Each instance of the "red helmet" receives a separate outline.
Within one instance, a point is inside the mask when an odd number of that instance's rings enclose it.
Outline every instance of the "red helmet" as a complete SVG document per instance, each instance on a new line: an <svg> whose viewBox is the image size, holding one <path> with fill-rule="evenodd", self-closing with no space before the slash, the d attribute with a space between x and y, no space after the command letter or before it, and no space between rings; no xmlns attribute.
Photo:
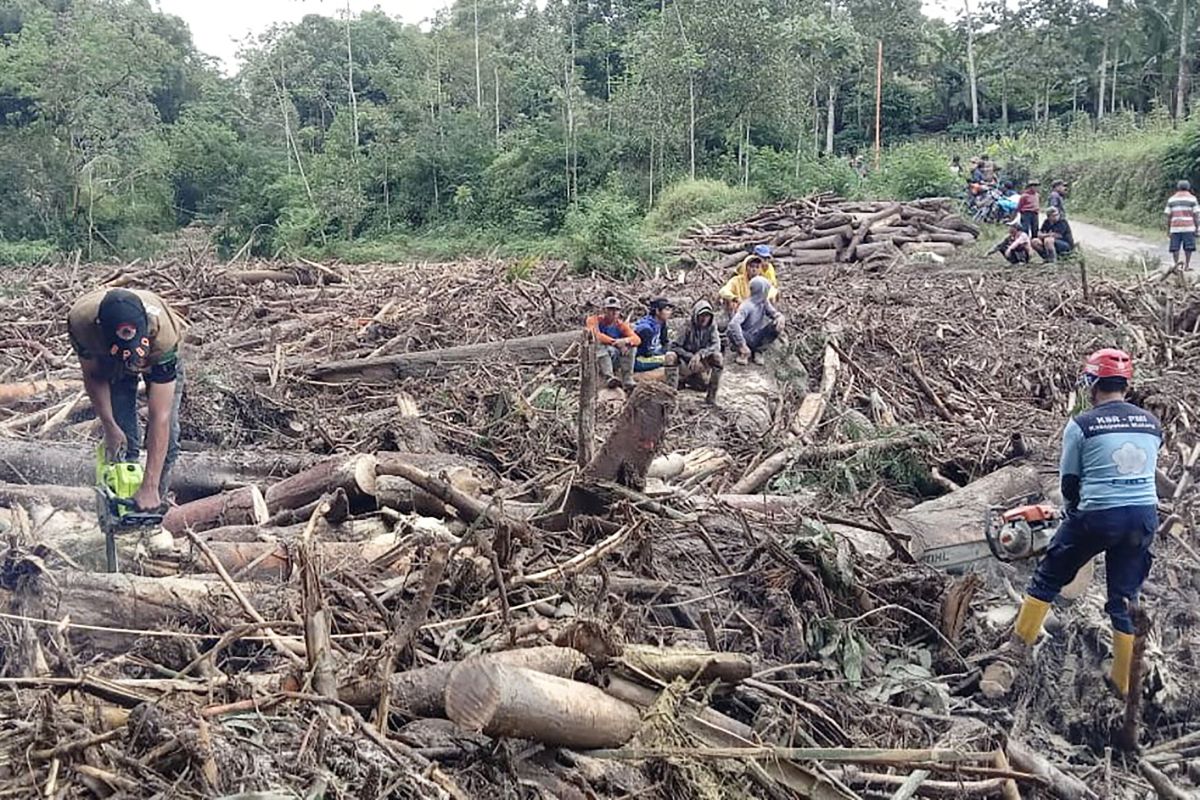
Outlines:
<svg viewBox="0 0 1200 800"><path fill-rule="evenodd" d="M1122 378L1128 381L1132 380L1133 374L1133 362L1131 357L1127 352L1112 348L1106 348L1094 352L1088 356L1085 362L1082 378L1089 386L1104 378Z"/></svg>

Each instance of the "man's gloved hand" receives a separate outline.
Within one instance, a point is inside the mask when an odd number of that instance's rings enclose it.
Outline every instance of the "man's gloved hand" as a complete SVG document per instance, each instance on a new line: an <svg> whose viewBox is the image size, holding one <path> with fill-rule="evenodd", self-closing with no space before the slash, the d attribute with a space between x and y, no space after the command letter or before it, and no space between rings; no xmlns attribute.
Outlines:
<svg viewBox="0 0 1200 800"><path fill-rule="evenodd" d="M128 443L126 435L119 426L113 425L111 428L106 426L104 430L104 440L106 455L107 459L111 462L119 461L127 451Z"/></svg>

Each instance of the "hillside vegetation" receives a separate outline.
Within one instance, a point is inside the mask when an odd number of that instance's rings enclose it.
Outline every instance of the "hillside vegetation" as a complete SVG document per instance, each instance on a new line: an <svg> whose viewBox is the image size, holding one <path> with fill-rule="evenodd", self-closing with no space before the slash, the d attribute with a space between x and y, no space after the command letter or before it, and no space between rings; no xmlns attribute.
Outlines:
<svg viewBox="0 0 1200 800"><path fill-rule="evenodd" d="M987 141L1015 164L1053 168L1076 180L1081 202L1117 205L1123 218L1143 218L1166 179L1171 133L1145 137L1137 129L1185 118L1200 42L1190 0L1141 0L1104 10L1088 0L1022 2L1018 26L1008 3L986 3L955 24L922 16L920 0L706 0L519 3L515 0L455 0L427 26L407 25L377 10L340 18L311 15L249 41L228 75L194 46L186 24L140 0L5 0L0 15L0 261L26 261L63 248L94 258L152 253L162 235L197 221L211 227L224 254L321 253L355 259L406 252L536 252L582 236L580 216L623 207L617 217L651 215L648 228L659 235L697 213L816 190L913 196L950 190L938 144L899 148L864 185L846 157L873 159L876 42L883 41L882 135L888 146L927 139ZM1108 146L1124 150L1130 139L1129 180L1107 181ZM1096 137L1088 147L1036 149L1064 130Z"/></svg>

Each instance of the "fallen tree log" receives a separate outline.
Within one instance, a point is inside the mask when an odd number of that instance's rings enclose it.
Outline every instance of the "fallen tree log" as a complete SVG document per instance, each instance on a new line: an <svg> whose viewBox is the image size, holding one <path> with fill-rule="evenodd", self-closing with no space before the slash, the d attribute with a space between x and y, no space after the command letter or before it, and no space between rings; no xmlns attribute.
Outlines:
<svg viewBox="0 0 1200 800"><path fill-rule="evenodd" d="M267 509L272 514L285 509L298 509L338 489L342 489L350 500L374 496L376 481L376 458L367 454L358 454L347 457L337 457L326 460L268 487L265 497Z"/></svg>
<svg viewBox="0 0 1200 800"><path fill-rule="evenodd" d="M847 247L843 252L840 261L854 261L857 257L856 251L873 226L880 223L894 215L899 216L900 203L889 203L881 209L866 216L858 223L857 231Z"/></svg>
<svg viewBox="0 0 1200 800"><path fill-rule="evenodd" d="M293 544L295 539L272 542L244 542L208 541L208 546L225 570L241 579L268 582L287 582L293 577L296 562ZM411 566L411 552L397 552L395 536L386 535L378 539L362 542L321 542L312 544L311 548L330 569L372 565L372 569L387 575L401 574ZM215 568L206 558L197 558L192 565L192 571L199 573L215 572Z"/></svg>
<svg viewBox="0 0 1200 800"><path fill-rule="evenodd" d="M910 551L919 561L928 551L947 546L981 541L986 512L990 507L1004 504L1029 495L1044 495L1040 473L1034 465L1011 465L1002 468L959 489L887 517L894 530L911 536Z"/></svg>
<svg viewBox="0 0 1200 800"><path fill-rule="evenodd" d="M787 266L823 265L837 263L839 250L834 249L816 249L812 250L798 250L787 256L775 259L776 263Z"/></svg>
<svg viewBox="0 0 1200 800"><path fill-rule="evenodd" d="M444 693L446 715L462 728L489 736L533 740L549 746L583 749L620 746L632 738L640 726L640 714L635 707L588 684L482 658L475 658L457 664L448 679Z"/></svg>
<svg viewBox="0 0 1200 800"><path fill-rule="evenodd" d="M232 453L219 456L202 453L182 452L172 472L171 491L181 503L270 478L293 474L311 465L313 458L269 451L259 451L254 453ZM93 486L95 479L94 447L37 441L0 440L0 480L12 483L42 483L66 486Z"/></svg>
<svg viewBox="0 0 1200 800"><path fill-rule="evenodd" d="M448 662L394 674L388 681L391 693L390 708L392 712L411 717L446 717L444 692L457 662ZM570 678L588 666L587 658L580 652L571 648L552 646L540 646L498 652L476 657L482 660L536 671L564 678ZM355 677L339 685L339 698L357 708L376 708L382 687L378 678Z"/></svg>
<svg viewBox="0 0 1200 800"><path fill-rule="evenodd" d="M717 652L680 647L659 647L651 645L626 645L621 650L619 662L639 672L649 674L669 683L677 678L704 683L719 680L728 683L736 683L750 677L753 672L753 664L749 656L741 653Z"/></svg>
<svg viewBox="0 0 1200 800"><path fill-rule="evenodd" d="M24 484L0 483L0 505L20 504L25 506L40 505L66 509L74 508L91 509L95 507L96 495L93 489L49 484Z"/></svg>
<svg viewBox="0 0 1200 800"><path fill-rule="evenodd" d="M535 364L555 361L570 346L578 342L579 336L577 330L491 342L385 356L329 362L310 366L305 372L307 378L318 381L336 383L350 381L373 382L389 382L397 378L439 375L456 366L496 361L506 363Z"/></svg>
<svg viewBox="0 0 1200 800"><path fill-rule="evenodd" d="M82 387L82 382L77 379L62 379L60 380L34 380L0 384L0 407L5 407L36 396L47 393L59 393L73 391L79 391Z"/></svg>
<svg viewBox="0 0 1200 800"><path fill-rule="evenodd" d="M255 525L232 525L204 531L201 539L208 542L254 542L287 541L299 536L307 523L303 522L285 526ZM331 542L363 542L390 533L391 529L385 521L377 517L364 517L345 521L335 524L326 524L320 531L321 540Z"/></svg>
<svg viewBox="0 0 1200 800"><path fill-rule="evenodd" d="M255 525L263 523L269 518L268 509L261 491L254 484L234 490L199 499L171 508L163 518L162 527L173 534L188 528L196 532L205 531L222 526L248 524Z"/></svg>
<svg viewBox="0 0 1200 800"><path fill-rule="evenodd" d="M241 619L240 607L232 592L219 580L185 577L155 578L118 573L97 573L72 570L57 570L24 585L21 590L25 613L57 623L68 617L67 635L72 639L85 640L100 648L122 653L143 630L156 629L180 619L203 620ZM239 588L258 607L275 619L290 618L288 608L295 599L294 593L278 586L242 583ZM0 608L12 608L15 592L0 588ZM81 626L94 626L103 630L91 630Z"/></svg>
<svg viewBox="0 0 1200 800"><path fill-rule="evenodd" d="M1004 751L1013 768L1042 778L1047 782L1051 792L1062 800L1098 800L1098 796L1085 784L1077 778L1064 772L1033 750L1010 738Z"/></svg>
<svg viewBox="0 0 1200 800"><path fill-rule="evenodd" d="M805 240L797 240L790 242L787 246L793 256L799 251L810 250L834 250L841 245L843 238L840 233L836 233Z"/></svg>

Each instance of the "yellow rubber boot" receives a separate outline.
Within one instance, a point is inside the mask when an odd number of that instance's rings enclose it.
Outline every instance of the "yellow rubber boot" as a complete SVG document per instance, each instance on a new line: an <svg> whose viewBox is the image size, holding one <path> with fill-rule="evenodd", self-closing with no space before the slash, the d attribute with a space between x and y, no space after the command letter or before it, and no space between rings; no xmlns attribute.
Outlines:
<svg viewBox="0 0 1200 800"><path fill-rule="evenodd" d="M1028 595L1024 598L1014 626L1014 633L1027 645L1033 645L1042 627L1043 622L1049 611L1050 603L1041 600Z"/></svg>
<svg viewBox="0 0 1200 800"><path fill-rule="evenodd" d="M1135 635L1118 631L1113 631L1113 660L1110 677L1117 690L1122 697L1126 696L1129 690L1130 675L1135 641Z"/></svg>

